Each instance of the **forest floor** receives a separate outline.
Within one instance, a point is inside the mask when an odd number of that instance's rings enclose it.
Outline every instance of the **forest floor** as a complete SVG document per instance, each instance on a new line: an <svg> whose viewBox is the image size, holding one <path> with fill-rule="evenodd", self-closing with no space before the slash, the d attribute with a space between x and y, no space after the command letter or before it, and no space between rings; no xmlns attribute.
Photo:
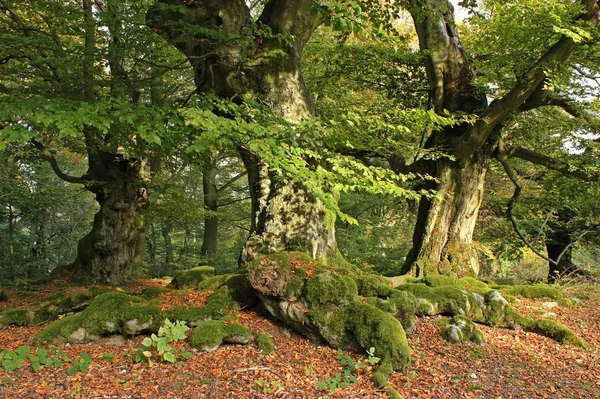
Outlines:
<svg viewBox="0 0 600 399"><path fill-rule="evenodd" d="M374 386L370 378L373 370L361 369L356 374L358 382L333 391L317 388L316 384L344 370L336 350L310 342L269 318L252 311L242 311L236 320L256 332L267 332L272 338L277 350L269 355L262 355L256 345L226 345L209 354L193 351L193 357L173 363L135 363L134 354L141 345L142 336L127 340L115 337L101 339L92 343L61 346L68 358L77 359L82 351L93 357L88 370L69 376L66 372L68 365L57 368L42 368L35 373L29 365L9 373L0 368L0 397L18 399L41 398L328 398L387 398L386 394ZM483 399L534 398L600 398L600 289L585 289L587 298L577 307L563 307L552 301L540 299L522 299L513 306L524 314L540 316L543 312L552 312L559 321L572 329L587 342L587 349L559 344L547 338L532 333L480 326L487 339L486 345L450 344L440 337L436 317L418 319L416 332L409 337L413 362L406 371L392 374L390 382L404 398L479 398ZM0 349L17 350L18 346L31 345L33 338L43 327L13 327L0 330ZM26 298L8 289L10 301L0 303L0 310L8 308L28 308L37 300L59 290L56 286L48 285ZM140 292L143 288L165 286L164 280L142 280L127 285L124 289ZM191 290L188 295L179 295L177 301L192 305L203 299ZM366 363L366 354L348 354L357 362Z"/></svg>

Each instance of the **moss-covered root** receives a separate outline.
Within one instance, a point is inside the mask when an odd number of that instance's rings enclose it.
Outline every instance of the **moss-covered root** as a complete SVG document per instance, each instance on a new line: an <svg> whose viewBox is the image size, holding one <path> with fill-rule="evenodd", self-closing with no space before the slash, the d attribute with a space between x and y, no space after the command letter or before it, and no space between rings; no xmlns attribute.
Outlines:
<svg viewBox="0 0 600 399"><path fill-rule="evenodd" d="M187 270L183 270L176 273L168 287L171 288L181 289L184 288L196 287L199 283L206 279L215 275L215 271L213 267L207 266L202 266L194 268Z"/></svg>
<svg viewBox="0 0 600 399"><path fill-rule="evenodd" d="M464 316L457 315L452 317L450 321L446 321L442 326L441 336L448 341L453 343L466 342L472 342L480 345L485 343L485 339L482 333L477 327L475 323L468 318Z"/></svg>
<svg viewBox="0 0 600 399"><path fill-rule="evenodd" d="M0 312L0 329L10 325L18 325L22 326L29 325L39 325L45 322L67 313L78 311L87 307L92 301L97 296L108 291L107 289L97 286L81 287L67 289L44 299L41 306L37 309L33 310L17 310L11 309Z"/></svg>
<svg viewBox="0 0 600 399"><path fill-rule="evenodd" d="M95 298L89 306L82 312L64 317L47 326L37 336L38 341L53 343L67 342L76 343L86 342L101 336L118 333L132 335L144 332L156 332L164 320L164 316L158 307L152 305L142 298L118 292L107 292Z"/></svg>
<svg viewBox="0 0 600 399"><path fill-rule="evenodd" d="M372 377L372 379L376 386L384 389L390 398L391 399L404 399L389 382L388 379L391 374L394 370L390 361L384 361L375 372Z"/></svg>
<svg viewBox="0 0 600 399"><path fill-rule="evenodd" d="M239 344L248 344L252 339L252 332L247 328L239 324L226 324L220 320L208 320L198 325L192 332L189 343L193 347L203 351L210 352L216 350L222 343Z"/></svg>
<svg viewBox="0 0 600 399"><path fill-rule="evenodd" d="M504 294L514 296L520 296L526 298L547 298L557 300L561 300L564 296L559 287L541 283L537 284L529 285L499 286L497 288Z"/></svg>
<svg viewBox="0 0 600 399"><path fill-rule="evenodd" d="M562 325L554 319L548 318L533 319L522 316L515 311L511 309L510 316L516 325L515 327L520 327L527 331L533 332L545 336L563 344L567 344L587 348L585 341L568 328Z"/></svg>
<svg viewBox="0 0 600 399"><path fill-rule="evenodd" d="M202 281L197 285L197 289L201 291L216 291L223 287L226 287L232 299L238 303L241 308L251 308L256 305L258 299L255 291L250 284L246 270L243 269L234 273L210 277Z"/></svg>

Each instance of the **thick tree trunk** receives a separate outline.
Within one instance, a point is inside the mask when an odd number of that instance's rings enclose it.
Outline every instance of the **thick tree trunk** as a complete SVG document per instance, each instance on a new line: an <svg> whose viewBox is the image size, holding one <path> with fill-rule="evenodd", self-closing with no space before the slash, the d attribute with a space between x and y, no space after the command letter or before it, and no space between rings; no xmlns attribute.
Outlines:
<svg viewBox="0 0 600 399"><path fill-rule="evenodd" d="M134 160L123 160L113 154L103 153L90 156L88 174L93 180L87 188L96 194L96 199L100 206L99 211L95 214L92 229L88 234L79 241L77 257L71 265L55 269L56 274L67 272L77 279L90 280L100 283L119 284L130 276L132 271L143 264L143 234L144 226L141 212L148 201L144 178L144 163Z"/></svg>
<svg viewBox="0 0 600 399"><path fill-rule="evenodd" d="M206 213L204 220L204 229L201 253L202 260L200 265L214 265L217 249L218 227L218 192L216 184L217 171L216 164L212 163L203 173L203 200Z"/></svg>
<svg viewBox="0 0 600 399"><path fill-rule="evenodd" d="M477 219L479 208L483 199L485 179L489 156L481 150L470 162L460 164L444 159L437 161L435 175L439 182L433 188L444 198L440 201L422 197L420 202L416 226L413 237L413 246L408 256L402 272L414 274L419 277L434 274L440 274L452 276L477 276L479 272L478 256L473 244L473 234Z"/></svg>
<svg viewBox="0 0 600 399"><path fill-rule="evenodd" d="M199 37L187 37L181 33L185 30L180 24L190 24L232 35L238 35L253 24L249 9L243 0L230 0L224 1L204 0L186 6L186 13L182 15L172 10L151 9L148 14L149 23L159 28L169 40L188 56L196 72L196 84L199 91L212 92L224 98L250 96L270 106L275 113L291 121L298 121L312 115L312 103L301 73L301 54L304 46L320 22L313 12L313 0L286 1L268 1L258 21L275 35L286 36L288 41L274 36L258 37L249 45L241 41L216 41ZM242 263L253 259L256 254L293 249L324 260L338 253L335 242L334 218L306 188L297 183L282 184L258 156L249 152L243 145L238 145L240 153L247 168L252 204L252 222L251 233L240 257ZM164 4L181 6L182 2L175 0L162 0ZM252 54L245 59L240 57L239 53Z"/></svg>
<svg viewBox="0 0 600 399"><path fill-rule="evenodd" d="M291 182L283 183L270 173L268 166L261 164L258 157L242 150L241 155L247 169L252 202L252 214L251 233L242 251L241 262L245 263L252 260L259 254L265 254L283 251L294 251L307 253L313 258L325 263L340 256L337 247L335 236L335 215L330 211L304 187L300 184Z"/></svg>

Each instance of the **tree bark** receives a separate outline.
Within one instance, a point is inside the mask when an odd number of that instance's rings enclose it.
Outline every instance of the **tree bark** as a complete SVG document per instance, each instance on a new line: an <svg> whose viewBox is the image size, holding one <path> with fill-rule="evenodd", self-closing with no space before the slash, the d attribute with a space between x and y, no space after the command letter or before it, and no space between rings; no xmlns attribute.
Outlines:
<svg viewBox="0 0 600 399"><path fill-rule="evenodd" d="M479 272L478 256L473 244L473 234L477 219L479 209L483 199L486 173L490 157L487 151L481 151L469 162L459 164L445 159L437 161L435 175L439 181L434 188L444 199L434 200L424 197L420 202L416 225L413 236L413 246L407 257L402 274L410 273L419 277L435 274L440 274L458 277L465 276L477 276Z"/></svg>
<svg viewBox="0 0 600 399"><path fill-rule="evenodd" d="M172 269L174 258L174 254L171 236L172 227L172 223L168 220L161 224L161 233L165 246L165 264L164 269L169 275L173 271Z"/></svg>
<svg viewBox="0 0 600 399"><path fill-rule="evenodd" d="M74 262L70 265L55 269L55 274L70 273L73 278L116 285L128 278L133 270L143 264L143 236L144 224L141 212L146 205L148 199L145 184L145 163L132 159L123 159L112 153L92 151L88 155L89 168L88 173L89 181L86 187L95 194L100 210L95 214L91 231L79 241L77 256Z"/></svg>
<svg viewBox="0 0 600 399"><path fill-rule="evenodd" d="M201 253L202 260L200 265L214 265L217 249L218 227L218 192L216 184L216 176L218 172L216 163L213 160L208 167L203 172L203 197L204 207L206 214L204 218L204 229Z"/></svg>
<svg viewBox="0 0 600 399"><path fill-rule="evenodd" d="M546 246L548 257L555 262L549 262L549 268L548 281L551 283L556 281L557 279L577 270L575 266L572 262L572 242L569 230L565 228L556 228L551 231L546 233Z"/></svg>
<svg viewBox="0 0 600 399"><path fill-rule="evenodd" d="M473 245L473 233L483 196L486 172L494 142L490 140L489 144L466 157L453 160L443 158L433 161L422 161L424 170L436 179L436 183L429 183L427 187L436 191L443 200L421 199L413 236L413 246L401 271L402 274L409 273L419 276L438 274L456 276L477 275L479 271L478 257ZM447 1L440 2L427 0L429 15L423 16L416 7L412 10L421 50L426 51L426 67L430 88L431 105L437 113L454 112L474 113L486 107L487 103L485 95L474 86L474 71L454 28L453 6ZM454 139L463 135L470 127L466 125L460 125L433 132L424 146L429 149L450 148Z"/></svg>

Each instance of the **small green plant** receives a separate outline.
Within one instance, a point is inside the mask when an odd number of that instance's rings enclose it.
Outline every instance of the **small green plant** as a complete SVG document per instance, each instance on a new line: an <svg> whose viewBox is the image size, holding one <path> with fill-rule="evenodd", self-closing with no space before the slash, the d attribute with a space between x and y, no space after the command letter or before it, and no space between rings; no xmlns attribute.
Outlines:
<svg viewBox="0 0 600 399"><path fill-rule="evenodd" d="M186 332L190 329L184 321L177 321L173 323L167 318L163 325L159 329L158 334L152 334L151 337L146 337L142 342L143 348L137 350L135 358L136 363L147 359L149 366L153 365L151 358L154 355L151 349L155 350L162 360L172 363L177 361L176 349L169 344L186 339ZM183 348L180 352L181 357L186 358L192 357L192 353Z"/></svg>
<svg viewBox="0 0 600 399"><path fill-rule="evenodd" d="M115 357L116 356L108 353L104 353L102 357L102 361L103 360L107 362L112 362L114 359Z"/></svg>
<svg viewBox="0 0 600 399"><path fill-rule="evenodd" d="M71 376L79 372L86 372L88 369L92 360L90 355L86 353L82 352L81 354L80 352L80 358L74 361L71 366L67 371L67 375Z"/></svg>
<svg viewBox="0 0 600 399"><path fill-rule="evenodd" d="M0 364L5 371L10 372L23 368L27 359L33 371L37 372L43 367L48 368L52 367L57 368L61 367L64 363L68 363L72 361L61 349L49 350L42 348L35 350L28 346L20 346L16 351L6 350L0 351ZM77 371L72 372L71 376L77 372L86 371L89 366L91 359L88 354L81 353L81 359L74 362L67 372L72 369Z"/></svg>
<svg viewBox="0 0 600 399"><path fill-rule="evenodd" d="M263 392L261 393L267 394L271 393L275 388L283 388L285 385L285 383L281 381L268 381L263 379L259 379L254 382L256 388Z"/></svg>
<svg viewBox="0 0 600 399"><path fill-rule="evenodd" d="M261 350L261 354L265 355L269 355L271 353L275 350L275 347L269 335L263 332L263 333L258 334L257 339L256 337L256 342L258 346Z"/></svg>
<svg viewBox="0 0 600 399"><path fill-rule="evenodd" d="M352 383L356 383L358 382L357 378L353 375L358 369L369 369L380 361L380 358L375 356L375 348L371 347L366 352L368 357L365 360L367 364L365 364L360 361L354 363L353 359L349 356L344 354L342 350L338 349L336 359L340 361L341 364L345 366L344 370L340 373L336 373L332 378L327 377L324 381L317 382L316 387L320 389L328 389L332 393L339 388L347 388Z"/></svg>

